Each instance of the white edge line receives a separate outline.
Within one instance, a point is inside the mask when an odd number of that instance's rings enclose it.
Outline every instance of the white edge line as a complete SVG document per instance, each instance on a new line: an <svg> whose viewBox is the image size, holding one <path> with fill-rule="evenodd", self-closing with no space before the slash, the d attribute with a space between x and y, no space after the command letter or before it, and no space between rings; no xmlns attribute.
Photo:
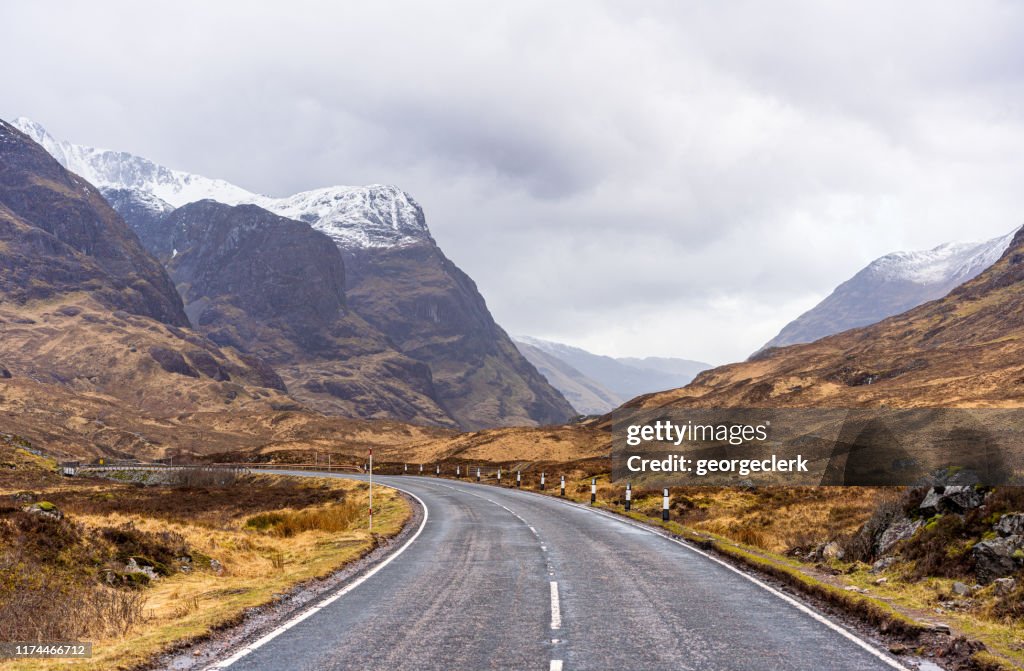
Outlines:
<svg viewBox="0 0 1024 671"><path fill-rule="evenodd" d="M227 668L250 653L266 644L289 629L300 623L328 605L336 601L360 585L386 566L408 549L423 531L429 515L428 508L422 499L411 492L392 485L384 485L413 497L421 505L423 512L423 518L419 527L412 537L397 550L373 568L329 597L320 601L271 631L253 643L247 645L230 657L206 668L206 671L211 671Z"/></svg>

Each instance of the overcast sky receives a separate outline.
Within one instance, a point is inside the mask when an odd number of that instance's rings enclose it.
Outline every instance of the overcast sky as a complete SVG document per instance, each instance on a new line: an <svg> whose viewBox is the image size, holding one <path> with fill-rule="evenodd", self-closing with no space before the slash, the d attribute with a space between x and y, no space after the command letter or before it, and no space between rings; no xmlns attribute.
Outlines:
<svg viewBox="0 0 1024 671"><path fill-rule="evenodd" d="M0 10L0 117L29 116L70 142L130 151L172 167L221 178L273 196L334 184L394 183L421 202L435 237L448 255L475 279L499 322L511 333L545 337L613 355L667 355L721 363L742 359L872 259L893 250L929 248L946 241L994 238L1024 223L1024 2L775 2L668 2L457 2L175 3L5 3Z"/></svg>

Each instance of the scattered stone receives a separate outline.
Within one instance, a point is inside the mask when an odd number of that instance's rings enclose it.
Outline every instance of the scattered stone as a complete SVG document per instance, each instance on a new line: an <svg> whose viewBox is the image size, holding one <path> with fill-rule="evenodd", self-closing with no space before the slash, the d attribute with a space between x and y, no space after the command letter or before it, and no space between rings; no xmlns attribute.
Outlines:
<svg viewBox="0 0 1024 671"><path fill-rule="evenodd" d="M1017 586L1017 581L1013 578L1005 577L996 579L993 582L994 593L1001 596L1011 593Z"/></svg>
<svg viewBox="0 0 1024 671"><path fill-rule="evenodd" d="M938 513L947 512L962 513L968 510L976 508L982 505L984 501L984 495L972 486L964 485L960 486L937 486L930 489L918 508L928 517Z"/></svg>
<svg viewBox="0 0 1024 671"><path fill-rule="evenodd" d="M838 542L834 541L824 544L824 546L821 550L821 556L826 559L836 559L840 560L844 558L844 553Z"/></svg>
<svg viewBox="0 0 1024 671"><path fill-rule="evenodd" d="M899 561L894 557L890 556L888 557L884 557L875 562L872 566L870 570L871 573L878 573L884 571Z"/></svg>
<svg viewBox="0 0 1024 671"><path fill-rule="evenodd" d="M880 536L877 544L878 554L884 555L898 543L912 537L923 525L923 521L919 520L911 520L907 518L902 518L893 521Z"/></svg>
<svg viewBox="0 0 1024 671"><path fill-rule="evenodd" d="M906 654L908 650L907 646L903 644L898 643L891 645L888 649L890 653L898 656Z"/></svg>
<svg viewBox="0 0 1024 671"><path fill-rule="evenodd" d="M959 596L967 596L971 594L971 588L966 584L958 581L953 583L952 588L953 593Z"/></svg>
<svg viewBox="0 0 1024 671"><path fill-rule="evenodd" d="M865 589L855 586L850 585L845 587L845 591L858 593L863 594L868 594L869 592Z"/></svg>
<svg viewBox="0 0 1024 671"><path fill-rule="evenodd" d="M127 561L124 569L124 573L131 574L143 574L151 581L160 578L152 566L149 566L144 564L140 565L134 556Z"/></svg>
<svg viewBox="0 0 1024 671"><path fill-rule="evenodd" d="M888 579L884 577L875 580L874 583L876 585L883 585L887 583Z"/></svg>
<svg viewBox="0 0 1024 671"><path fill-rule="evenodd" d="M1024 513L1004 514L992 528L1000 535L1005 537L1017 535L1024 536Z"/></svg>
<svg viewBox="0 0 1024 671"><path fill-rule="evenodd" d="M998 578L1009 576L1024 566L1024 535L1013 535L979 542L972 549L972 554L975 561L976 571L979 581L983 584L987 584Z"/></svg>
<svg viewBox="0 0 1024 671"><path fill-rule="evenodd" d="M215 559L211 559L209 564L210 568L215 574L220 575L223 570L223 566L221 562Z"/></svg>
<svg viewBox="0 0 1024 671"><path fill-rule="evenodd" d="M41 515L50 517L54 519L59 520L63 518L63 513L52 503L45 501L40 501L24 508L23 510L28 513Z"/></svg>

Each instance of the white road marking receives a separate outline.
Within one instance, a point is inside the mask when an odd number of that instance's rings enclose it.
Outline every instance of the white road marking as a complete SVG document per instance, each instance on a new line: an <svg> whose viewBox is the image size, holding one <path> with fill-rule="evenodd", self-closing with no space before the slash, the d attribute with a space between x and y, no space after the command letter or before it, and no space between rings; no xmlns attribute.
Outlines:
<svg viewBox="0 0 1024 671"><path fill-rule="evenodd" d="M846 638L892 668L902 671L912 671L884 654L865 641L803 604L751 575L746 573L726 562L683 541L678 540L660 531L607 512L572 502L562 501L564 503L590 513L597 514L625 525L631 526L661 537L720 565L755 584L822 624Z"/></svg>
<svg viewBox="0 0 1024 671"><path fill-rule="evenodd" d="M562 671L563 667L563 663L562 660L557 660L553 659L550 663L550 671Z"/></svg>
<svg viewBox="0 0 1024 671"><path fill-rule="evenodd" d="M354 581L345 586L330 597L307 609L254 642L243 648L230 657L207 668L207 671L227 668L247 655L318 612L325 607L336 601L366 581L394 560L413 544L422 532L428 519L429 511L424 501L414 494L398 487L390 486L394 489L402 491L415 499L423 509L423 516L420 526L411 538L396 551L372 569Z"/></svg>
<svg viewBox="0 0 1024 671"><path fill-rule="evenodd" d="M558 584L556 581L550 581L550 588L551 610L551 630L557 630L561 628L561 617Z"/></svg>

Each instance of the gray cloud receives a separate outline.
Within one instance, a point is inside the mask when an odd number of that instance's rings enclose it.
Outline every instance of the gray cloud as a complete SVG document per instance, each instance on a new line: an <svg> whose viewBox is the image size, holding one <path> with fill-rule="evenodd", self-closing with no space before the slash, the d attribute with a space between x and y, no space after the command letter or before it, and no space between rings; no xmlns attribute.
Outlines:
<svg viewBox="0 0 1024 671"><path fill-rule="evenodd" d="M555 3L234 3L28 3L4 8L0 50L6 64L0 116L29 115L71 141L132 151L174 167L223 178L264 193L283 194L331 183L398 183L422 203L435 236L449 255L476 280L500 322L513 332L550 337L609 353L674 355L723 362L744 357L867 262L885 252L1002 234L1021 222L1020 176L1024 167L1024 52L1020 38L1024 8L1005 2L911 3L754 3L599 3L578 1Z"/></svg>

